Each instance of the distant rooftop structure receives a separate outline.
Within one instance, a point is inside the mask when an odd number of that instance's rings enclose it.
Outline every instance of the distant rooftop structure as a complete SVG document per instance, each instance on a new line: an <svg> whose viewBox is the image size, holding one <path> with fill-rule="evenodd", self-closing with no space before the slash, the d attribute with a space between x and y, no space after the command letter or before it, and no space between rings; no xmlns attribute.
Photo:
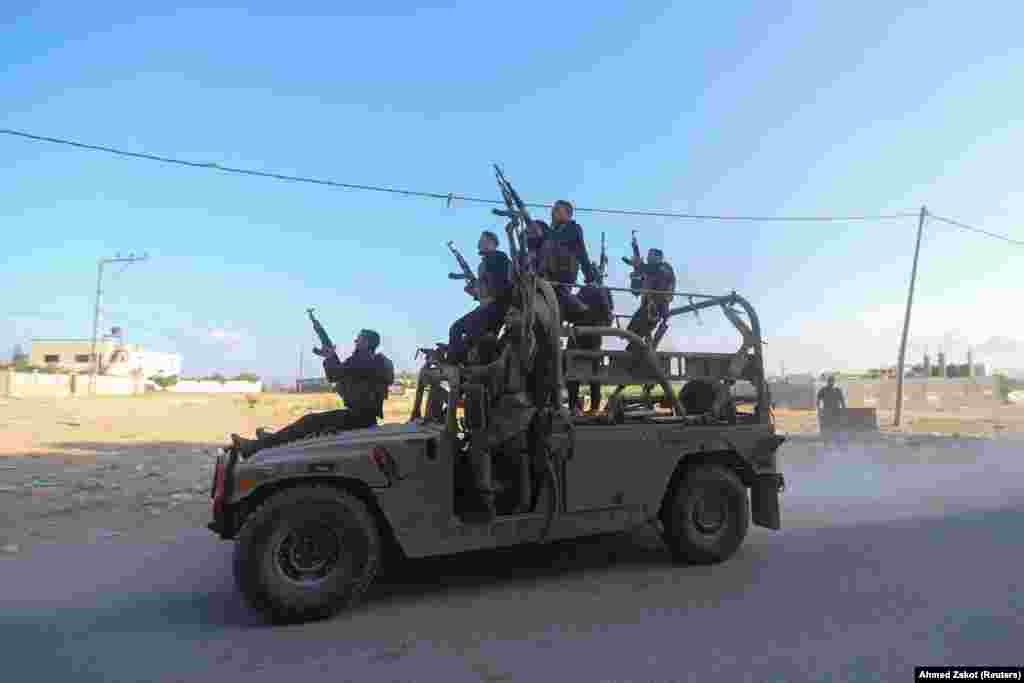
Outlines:
<svg viewBox="0 0 1024 683"><path fill-rule="evenodd" d="M181 354L151 351L134 344L124 344L119 337L108 337L96 341L96 357L93 356L92 340L79 338L51 339L36 338L32 340L29 361L31 365L84 373L91 373L98 356L98 370L100 374L116 376L140 375L146 377L181 375L182 359Z"/></svg>

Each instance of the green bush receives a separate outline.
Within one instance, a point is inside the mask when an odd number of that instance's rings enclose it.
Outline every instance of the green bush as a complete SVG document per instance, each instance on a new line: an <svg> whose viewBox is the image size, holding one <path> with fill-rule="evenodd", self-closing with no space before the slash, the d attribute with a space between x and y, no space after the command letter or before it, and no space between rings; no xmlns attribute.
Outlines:
<svg viewBox="0 0 1024 683"><path fill-rule="evenodd" d="M179 379L177 375L173 375L171 376L155 376L149 379L152 382L163 389L167 389L168 387L176 385L178 383Z"/></svg>
<svg viewBox="0 0 1024 683"><path fill-rule="evenodd" d="M1009 403L1009 395L1012 390L1011 385L1011 381L1005 374L994 374L995 386L995 393L1003 403Z"/></svg>

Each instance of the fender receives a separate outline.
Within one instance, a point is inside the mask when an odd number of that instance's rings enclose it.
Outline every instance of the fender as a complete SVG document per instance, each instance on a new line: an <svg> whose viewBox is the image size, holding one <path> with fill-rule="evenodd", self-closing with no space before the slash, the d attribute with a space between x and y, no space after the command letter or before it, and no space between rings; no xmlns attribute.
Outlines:
<svg viewBox="0 0 1024 683"><path fill-rule="evenodd" d="M340 457L337 453L324 452L323 457L292 461L286 460L282 462L267 461L240 464L235 473L233 490L227 496L227 504L233 505L248 499L255 495L257 491L266 489L282 482L303 484L307 481L330 479L348 479L361 482L372 489L387 488L391 486L389 461L384 459L382 465L378 465L370 448L361 448L354 452L347 453Z"/></svg>

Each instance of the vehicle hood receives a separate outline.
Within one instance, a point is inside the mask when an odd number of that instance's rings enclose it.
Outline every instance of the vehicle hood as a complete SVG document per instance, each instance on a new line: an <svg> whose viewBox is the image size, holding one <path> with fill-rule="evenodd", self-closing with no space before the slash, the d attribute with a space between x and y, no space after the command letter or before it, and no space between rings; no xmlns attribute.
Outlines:
<svg viewBox="0 0 1024 683"><path fill-rule="evenodd" d="M341 451L353 450L361 453L375 445L385 445L389 443L412 441L438 436L443 430L442 425L412 422L394 424L386 424L363 429L347 431L332 435L302 440L261 451L247 460L246 464L271 464L314 457L330 455L336 456Z"/></svg>

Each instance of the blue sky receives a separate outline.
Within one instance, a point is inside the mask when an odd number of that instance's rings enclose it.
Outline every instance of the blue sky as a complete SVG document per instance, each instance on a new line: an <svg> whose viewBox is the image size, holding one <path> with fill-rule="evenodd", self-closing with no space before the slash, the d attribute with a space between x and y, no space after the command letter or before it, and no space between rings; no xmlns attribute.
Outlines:
<svg viewBox="0 0 1024 683"><path fill-rule="evenodd" d="M198 6L125 3L13 3L0 10L0 61L4 74L0 126L180 158L361 183L498 198L490 166L496 160L530 202L569 198L584 206L768 215L930 210L1024 240L1019 163L1024 148L1024 103L1019 86L1024 60L1020 3L931 3L896 8L890 3L647 3L580 5L524 2L502 10L489 3L389 3L357 13L339 13L338 3L302 3L302 16L284 15L280 3ZM187 373L255 371L269 377L294 378L301 350L314 341L303 310L314 306L336 340L347 343L361 326L376 327L398 367L410 367L415 347L439 340L471 302L445 274L455 268L444 243L453 238L469 256L481 228L498 226L487 207L342 190L166 166L0 136L0 224L4 225L0 350L34 337L89 336L97 258L134 250L152 257L108 280L103 327L121 324L131 341L184 354ZM591 251L607 232L613 284L625 285L629 230L636 228L642 247L662 245L688 289L745 294L760 312L771 370L851 369L895 362L914 237L914 219L880 223L721 223L580 214ZM945 347L955 357L996 337L1024 340L1024 322L1014 314L1024 249L930 222L922 251L910 352ZM730 330L707 315L675 324L670 343L680 348L735 347ZM994 363L1024 367L1024 345L1004 344ZM633 310L632 296L618 296L621 312Z"/></svg>

